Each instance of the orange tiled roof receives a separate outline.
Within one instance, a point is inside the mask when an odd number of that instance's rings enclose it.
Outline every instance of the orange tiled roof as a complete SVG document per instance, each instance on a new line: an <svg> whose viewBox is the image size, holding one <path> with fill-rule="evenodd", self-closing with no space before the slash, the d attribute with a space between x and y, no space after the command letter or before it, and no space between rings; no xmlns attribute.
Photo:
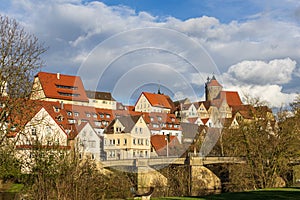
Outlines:
<svg viewBox="0 0 300 200"><path fill-rule="evenodd" d="M170 99L167 95L159 94L150 93L146 92L141 93L146 97L151 105L157 107L161 107L171 109L174 107L171 104Z"/></svg>
<svg viewBox="0 0 300 200"><path fill-rule="evenodd" d="M201 119L204 125L208 122L209 118L203 118L205 119Z"/></svg>
<svg viewBox="0 0 300 200"><path fill-rule="evenodd" d="M167 144L166 135L155 135L151 136L151 143L154 149L157 151L164 148ZM170 146L171 148L171 145L175 142L171 142L175 139L177 139L178 142L178 140L176 136L170 136L169 148Z"/></svg>
<svg viewBox="0 0 300 200"><path fill-rule="evenodd" d="M235 106L239 106L243 104L238 93L239 92L233 91L221 91L218 96L214 99L212 100L211 104L215 106L219 107L223 101L224 100L226 100L226 102L230 107Z"/></svg>
<svg viewBox="0 0 300 200"><path fill-rule="evenodd" d="M88 98L85 91L81 78L78 76L73 76L69 75L57 74L44 72L40 72L35 76L38 77L41 84L46 97L49 98L57 99L70 100L77 101L88 102Z"/></svg>

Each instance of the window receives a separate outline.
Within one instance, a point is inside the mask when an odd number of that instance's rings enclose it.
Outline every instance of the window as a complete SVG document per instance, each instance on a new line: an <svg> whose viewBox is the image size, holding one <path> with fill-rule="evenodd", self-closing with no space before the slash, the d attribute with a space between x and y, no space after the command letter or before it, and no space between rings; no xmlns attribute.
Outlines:
<svg viewBox="0 0 300 200"><path fill-rule="evenodd" d="M31 128L31 133L32 135L36 135L36 128L34 127Z"/></svg>
<svg viewBox="0 0 300 200"><path fill-rule="evenodd" d="M160 122L162 119L162 117L159 116L158 119Z"/></svg>
<svg viewBox="0 0 300 200"><path fill-rule="evenodd" d="M133 144L136 145L136 139L133 139Z"/></svg>
<svg viewBox="0 0 300 200"><path fill-rule="evenodd" d="M117 139L117 143L115 144L120 145L120 139Z"/></svg>
<svg viewBox="0 0 300 200"><path fill-rule="evenodd" d="M106 118L110 118L110 115L108 114L106 114Z"/></svg>
<svg viewBox="0 0 300 200"><path fill-rule="evenodd" d="M96 118L97 118L97 114L95 113L93 113L93 117Z"/></svg>
<svg viewBox="0 0 300 200"><path fill-rule="evenodd" d="M61 122L63 121L63 116L58 116L57 119L60 123Z"/></svg>
<svg viewBox="0 0 300 200"><path fill-rule="evenodd" d="M76 120L74 119L68 119L68 121L71 125L72 124L76 123Z"/></svg>
<svg viewBox="0 0 300 200"><path fill-rule="evenodd" d="M92 140L93 141L88 141L90 149L91 148L95 148L96 146L96 141Z"/></svg>
<svg viewBox="0 0 300 200"><path fill-rule="evenodd" d="M58 107L54 107L54 111L57 112L59 112L59 108Z"/></svg>
<svg viewBox="0 0 300 200"><path fill-rule="evenodd" d="M58 92L61 96L65 96L78 97L80 96L80 94L74 93L68 93L62 92Z"/></svg>
<svg viewBox="0 0 300 200"><path fill-rule="evenodd" d="M150 140L146 139L146 145L149 145L149 141Z"/></svg>
<svg viewBox="0 0 300 200"><path fill-rule="evenodd" d="M152 117L150 117L150 121L153 122L154 118Z"/></svg>
<svg viewBox="0 0 300 200"><path fill-rule="evenodd" d="M110 141L110 145L115 145L115 139L111 139Z"/></svg>
<svg viewBox="0 0 300 200"><path fill-rule="evenodd" d="M140 128L140 134L144 133L143 132L143 130L142 132L143 128Z"/></svg>
<svg viewBox="0 0 300 200"><path fill-rule="evenodd" d="M74 112L74 116L78 117L79 116L79 112Z"/></svg>
<svg viewBox="0 0 300 200"><path fill-rule="evenodd" d="M66 89L77 90L78 88L79 87L73 86L60 85L56 84L56 87L59 88Z"/></svg>
<svg viewBox="0 0 300 200"><path fill-rule="evenodd" d="M125 137L124 141L124 145L128 144L127 143L127 139Z"/></svg>
<svg viewBox="0 0 300 200"><path fill-rule="evenodd" d="M104 116L105 115L101 113L100 116L100 118L103 118Z"/></svg>
<svg viewBox="0 0 300 200"><path fill-rule="evenodd" d="M95 155L93 154L91 154L91 159L94 160L95 160Z"/></svg>
<svg viewBox="0 0 300 200"><path fill-rule="evenodd" d="M101 126L101 122L99 121L95 121L95 125L97 126Z"/></svg>
<svg viewBox="0 0 300 200"><path fill-rule="evenodd" d="M72 112L71 111L67 111L67 115L70 116L72 116Z"/></svg>
<svg viewBox="0 0 300 200"><path fill-rule="evenodd" d="M90 117L90 113L86 113L86 117Z"/></svg>

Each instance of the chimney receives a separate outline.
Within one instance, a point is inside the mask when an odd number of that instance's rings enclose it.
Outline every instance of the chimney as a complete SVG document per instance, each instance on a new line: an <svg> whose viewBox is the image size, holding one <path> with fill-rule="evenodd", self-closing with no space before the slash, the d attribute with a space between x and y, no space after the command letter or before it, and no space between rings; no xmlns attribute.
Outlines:
<svg viewBox="0 0 300 200"><path fill-rule="evenodd" d="M60 73L57 73L57 78L59 81L60 77Z"/></svg>
<svg viewBox="0 0 300 200"><path fill-rule="evenodd" d="M64 108L64 104L62 100L60 103L61 110L65 109Z"/></svg>

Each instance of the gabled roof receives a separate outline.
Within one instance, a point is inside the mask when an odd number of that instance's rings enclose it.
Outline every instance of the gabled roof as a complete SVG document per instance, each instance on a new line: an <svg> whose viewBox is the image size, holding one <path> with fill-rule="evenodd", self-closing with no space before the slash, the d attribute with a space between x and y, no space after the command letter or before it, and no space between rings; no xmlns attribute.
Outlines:
<svg viewBox="0 0 300 200"><path fill-rule="evenodd" d="M201 102L197 102L199 106L198 105L198 109L201 105L202 103L207 111L211 105L211 102L209 101L199 101Z"/></svg>
<svg viewBox="0 0 300 200"><path fill-rule="evenodd" d="M78 76L65 75L57 73L58 74L44 72L40 72L34 77L38 78L40 82L46 98L59 99L75 101L88 102L88 98L85 91L81 78Z"/></svg>
<svg viewBox="0 0 300 200"><path fill-rule="evenodd" d="M223 99L221 100L226 99L227 104L232 107L233 106L237 106L242 105L242 102L238 93L239 92L233 91L221 91L218 97L216 98Z"/></svg>
<svg viewBox="0 0 300 200"><path fill-rule="evenodd" d="M115 101L115 100L112 96L110 92L106 92L94 91L86 90L88 91L85 91L87 96L89 97L87 98L95 99L104 100Z"/></svg>
<svg viewBox="0 0 300 200"><path fill-rule="evenodd" d="M121 116L117 118L116 118L106 127L105 132L108 133L113 133L113 127L117 120L122 124L125 128L122 132L128 133L132 131L133 128L138 121L141 117L141 116L136 115L134 116Z"/></svg>
<svg viewBox="0 0 300 200"><path fill-rule="evenodd" d="M145 92L142 92L142 95L144 95L152 106L156 107L160 107L165 108L172 109L175 107L171 104L173 104L171 100L167 95L161 94L157 94Z"/></svg>
<svg viewBox="0 0 300 200"><path fill-rule="evenodd" d="M217 86L222 87L222 86L216 79L214 75L211 80L207 83L207 86Z"/></svg>
<svg viewBox="0 0 300 200"><path fill-rule="evenodd" d="M238 113L245 119L252 119L254 116L256 111L252 105L235 105L237 106L232 106L232 111L233 115L237 115L235 114Z"/></svg>
<svg viewBox="0 0 300 200"><path fill-rule="evenodd" d="M179 100L178 100L174 102L174 104L176 107L182 104L187 104L191 103L189 99L187 98Z"/></svg>
<svg viewBox="0 0 300 200"><path fill-rule="evenodd" d="M74 123L78 124L85 122L89 122L92 127L95 128L100 128L104 129L114 118L112 110L108 109L94 108L94 107L69 104L64 104L57 102L43 101L39 101L42 105L57 123L65 129L69 129L72 128L72 124L75 124L69 122L69 120L73 120L77 121ZM95 124L102 122L101 126Z"/></svg>
<svg viewBox="0 0 300 200"><path fill-rule="evenodd" d="M204 125L209 121L209 118L203 118L205 119L201 119Z"/></svg>
<svg viewBox="0 0 300 200"><path fill-rule="evenodd" d="M152 136L151 137L151 144L158 156L166 156L167 154L167 143L166 136L164 135L154 135ZM184 146L180 144L178 138L175 136L170 136L170 142L168 142L168 152L169 156L181 156L185 151Z"/></svg>

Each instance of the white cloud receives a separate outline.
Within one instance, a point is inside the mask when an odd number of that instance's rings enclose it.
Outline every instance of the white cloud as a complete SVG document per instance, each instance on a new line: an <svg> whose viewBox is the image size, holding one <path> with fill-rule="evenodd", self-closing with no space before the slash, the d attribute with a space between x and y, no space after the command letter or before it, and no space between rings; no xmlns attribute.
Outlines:
<svg viewBox="0 0 300 200"><path fill-rule="evenodd" d="M278 107L287 106L289 102L293 101L297 95L296 93L284 93L282 90L282 86L276 85L245 85L229 86L227 85L226 89L229 90L238 91L241 97L244 98L245 95L249 95L254 98L258 97L260 100L265 101L269 103L271 107Z"/></svg>
<svg viewBox="0 0 300 200"><path fill-rule="evenodd" d="M281 84L291 83L291 79L300 78L300 71L296 64L300 62L300 28L294 21L280 20L273 14L258 13L255 17L249 18L243 21L233 21L229 23L221 23L218 18L206 16L197 17L183 21L170 16L163 20L146 12L137 12L129 7L121 6L108 6L103 3L95 1L83 4L81 0L52 0L41 3L37 0L16 0L11 3L11 7L5 9L5 13L16 18L30 31L35 34L50 47L45 56L48 71L60 71L64 73L75 73L87 56L98 44L102 43L114 34L119 34L125 31L147 27L169 28L185 34L193 39L194 43L190 43L183 40L178 40L179 36L155 34L128 35L123 38L124 44L120 39L118 45L112 43L106 46L93 61L96 67L89 71L93 73L103 64L107 64L121 49L113 49L122 47L123 51L146 45L169 50L179 56L175 58L155 56L155 62L176 66L176 71L182 73L183 77L190 77L191 83L201 85L206 77L198 77L198 74L185 65L186 61L198 67L204 76L214 71L217 75L220 70L227 86L241 87L253 94L260 94L255 91L261 91L266 99L278 105L281 100L290 101L290 96L284 93ZM138 64L145 63L148 59L140 55L133 60ZM209 55L217 65L218 69L213 65ZM118 72L118 67L116 67L112 74ZM282 5L281 1L277 1L276 5ZM299 12L295 6L294 14ZM173 91L180 96L180 91ZM120 64L119 69L125 67ZM184 57L186 60L177 60Z"/></svg>
<svg viewBox="0 0 300 200"><path fill-rule="evenodd" d="M259 61L243 61L230 67L228 73L235 78L244 83L248 83L260 85L271 84L283 84L287 83L291 80L293 72L296 66L296 61L291 60L289 57L285 59L276 59L269 62Z"/></svg>

